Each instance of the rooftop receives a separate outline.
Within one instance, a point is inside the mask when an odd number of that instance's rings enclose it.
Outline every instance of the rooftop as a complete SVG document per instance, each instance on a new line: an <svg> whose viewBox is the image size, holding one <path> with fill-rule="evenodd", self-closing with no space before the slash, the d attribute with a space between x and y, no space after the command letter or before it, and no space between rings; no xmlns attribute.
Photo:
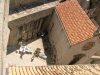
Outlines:
<svg viewBox="0 0 100 75"><path fill-rule="evenodd" d="M81 7L76 0L72 0L70 1L66 1L59 4L58 5L57 7L56 5L56 9L59 16L62 22L62 23L64 26L69 38L72 45L76 44L88 39L93 37L94 30L95 32L97 28L92 22L86 14L85 12Z"/></svg>
<svg viewBox="0 0 100 75"><path fill-rule="evenodd" d="M8 70L8 75L99 75L100 73L100 65L99 65L93 64L95 65L63 65L55 66L56 65L49 66L10 66Z"/></svg>

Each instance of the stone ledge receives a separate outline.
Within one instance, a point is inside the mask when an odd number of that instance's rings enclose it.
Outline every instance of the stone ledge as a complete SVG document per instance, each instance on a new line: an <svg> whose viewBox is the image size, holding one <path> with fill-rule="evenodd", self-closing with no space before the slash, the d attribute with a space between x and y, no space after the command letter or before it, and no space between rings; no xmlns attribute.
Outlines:
<svg viewBox="0 0 100 75"><path fill-rule="evenodd" d="M55 7L59 2L60 1L56 1L52 2L49 3L45 4L44 4L40 6L35 7L31 9L28 9L24 11L10 15L9 16L9 22L23 17L33 14L37 13L41 11L42 11Z"/></svg>

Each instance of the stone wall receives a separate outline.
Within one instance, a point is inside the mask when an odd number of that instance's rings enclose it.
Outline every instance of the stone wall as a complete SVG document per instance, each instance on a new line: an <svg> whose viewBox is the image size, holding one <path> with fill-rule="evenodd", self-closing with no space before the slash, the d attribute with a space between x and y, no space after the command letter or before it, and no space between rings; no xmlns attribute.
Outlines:
<svg viewBox="0 0 100 75"><path fill-rule="evenodd" d="M94 8L96 8L95 12L94 10L95 17L94 18L99 25L100 25L100 1L98 0L92 0L92 4Z"/></svg>
<svg viewBox="0 0 100 75"><path fill-rule="evenodd" d="M20 4L24 5L22 4L26 4L37 1L41 1L39 0L10 0L10 8L14 8L19 6Z"/></svg>
<svg viewBox="0 0 100 75"><path fill-rule="evenodd" d="M45 10L35 13L28 15L27 15L23 17L18 18L14 20L12 18L11 22L10 20L8 24L10 28L18 26L24 24L22 23L26 24L31 21L40 19L41 18L45 17L50 15L54 9L55 8L52 8ZM17 13L16 15L18 15Z"/></svg>
<svg viewBox="0 0 100 75"><path fill-rule="evenodd" d="M90 6L90 0L77 0L83 9L88 9Z"/></svg>
<svg viewBox="0 0 100 75"><path fill-rule="evenodd" d="M9 15L9 20L8 24L10 29L10 33L9 44L7 45L11 46L18 45L18 39L22 38L21 37L22 30L20 30L21 25L22 26L27 28L31 30L30 23L34 26L39 25L38 32L40 31L39 28L41 27L41 30L45 30L48 25L49 19L50 19L50 15L51 15L53 11L55 6L60 2L58 1L54 1L49 3L47 1L47 3L33 8L29 9L16 13ZM25 34L25 38L26 36L28 34ZM43 27L40 26L42 25Z"/></svg>
<svg viewBox="0 0 100 75"><path fill-rule="evenodd" d="M9 0L0 0L0 75L6 75L6 58L5 60L6 56L7 46L8 40L9 36L8 38L9 34L8 23L8 19L9 5Z"/></svg>
<svg viewBox="0 0 100 75"><path fill-rule="evenodd" d="M58 17L56 12L54 12L49 25L48 29L50 41L52 45L54 50L53 50L56 56L56 64L64 65L68 64L72 64L71 61L73 61L75 57L73 56L77 55L75 56L79 56L80 59L75 59L76 62L73 64L88 64L87 62L91 57L93 55L98 51L99 51L99 47L100 43L98 40L98 36L94 37L79 43L71 46L70 41L68 38L67 33L66 33L61 21L60 20L59 15ZM89 42L93 42L95 43L92 48L89 48L91 49L85 51L83 50L82 49L85 44ZM82 58L81 56L82 54Z"/></svg>
<svg viewBox="0 0 100 75"><path fill-rule="evenodd" d="M85 56L77 60L77 62L73 64L87 64L90 62L87 62L91 57L93 55L98 51L99 51L99 49L100 45L99 47L100 43L98 40L98 36L96 37L94 37L90 39L86 40L83 42L81 42L77 44L72 46L73 47L68 48L68 50L65 50L64 54L65 53L64 55L63 53L63 59L60 59L64 62L60 64L64 64L62 65L66 64L65 65L70 63L70 62L74 60L76 54L77 55L81 55L79 54L85 55ZM83 46L87 43L89 42L94 42L95 43L92 48L86 51L82 50Z"/></svg>
<svg viewBox="0 0 100 75"><path fill-rule="evenodd" d="M56 55L56 59L55 57L56 62L54 63L59 64L63 64L64 63L63 59L67 59L63 57L66 57L62 55L66 54L64 53L70 49L68 49L70 46L70 44L67 37L64 29L59 18L60 17L58 17L56 12L54 12L49 25L48 28L48 30L50 41L53 47L54 55Z"/></svg>
<svg viewBox="0 0 100 75"><path fill-rule="evenodd" d="M32 7L34 8L29 9L16 13L15 13L11 15L9 15L9 27L14 27L22 24L25 23L25 24L31 21L40 19L41 18L45 17L51 14L53 11L55 7L59 2L60 1L55 1L41 5L37 7Z"/></svg>
<svg viewBox="0 0 100 75"><path fill-rule="evenodd" d="M86 56L80 59L76 64L83 64L81 63L85 64L89 64L85 62L90 59L95 53L99 51L99 46L100 48L99 44L100 46L100 42L97 35L96 37L94 37L83 42L78 45L72 47L73 50L75 50L76 48L77 52L76 51L73 53L78 54L85 54ZM84 51L82 50L83 46L88 42L94 42L95 43L93 47L90 49L86 51ZM78 47L78 48L77 49L77 47ZM79 50L80 50L80 51L79 52Z"/></svg>
<svg viewBox="0 0 100 75"><path fill-rule="evenodd" d="M56 1L60 1L58 0L10 0L10 9L19 8L21 8L19 7L26 9L28 6L28 8L35 7L46 4L47 3L51 3ZM26 8L24 8L24 7L25 7Z"/></svg>
<svg viewBox="0 0 100 75"><path fill-rule="evenodd" d="M92 7L90 8L89 12L91 12L91 14L89 14L93 17L92 18L96 19L95 20L98 24L99 26L100 24L100 1L98 0L91 0ZM88 9L90 6L90 0L78 0L79 4L81 5L83 9ZM92 14L91 9L92 9L95 8L95 10Z"/></svg>
<svg viewBox="0 0 100 75"><path fill-rule="evenodd" d="M42 31L46 29L45 27L48 25L49 16L46 16L46 17L38 19L39 20L34 20L27 23L26 24L24 23L20 25L10 28L10 33L8 46L14 46L18 45L19 39L23 38L25 42L26 41L27 41L33 38L37 35L37 33ZM25 31L24 35L23 33L22 35L23 31Z"/></svg>

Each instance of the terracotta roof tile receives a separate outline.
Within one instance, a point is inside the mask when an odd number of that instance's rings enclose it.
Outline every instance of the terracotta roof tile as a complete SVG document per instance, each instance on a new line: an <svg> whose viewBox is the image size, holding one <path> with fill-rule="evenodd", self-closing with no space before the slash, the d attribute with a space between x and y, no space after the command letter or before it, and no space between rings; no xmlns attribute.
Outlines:
<svg viewBox="0 0 100 75"><path fill-rule="evenodd" d="M8 69L8 75L99 75L100 73L100 65L99 64L97 65L98 64L95 64L91 65L59 65L45 66L10 66Z"/></svg>
<svg viewBox="0 0 100 75"><path fill-rule="evenodd" d="M92 37L93 37L94 30L95 32L97 28L96 27L89 18L86 14L85 12L78 3L77 0L72 0L70 1L63 2L57 5L59 6L56 6L56 9L59 16L64 26L70 40L72 45L75 44L76 44L83 41L88 39Z"/></svg>
<svg viewBox="0 0 100 75"><path fill-rule="evenodd" d="M28 75L26 68L27 67L22 67L23 69L24 75ZM21 70L20 73L22 72ZM20 74L19 73L19 75L20 75Z"/></svg>

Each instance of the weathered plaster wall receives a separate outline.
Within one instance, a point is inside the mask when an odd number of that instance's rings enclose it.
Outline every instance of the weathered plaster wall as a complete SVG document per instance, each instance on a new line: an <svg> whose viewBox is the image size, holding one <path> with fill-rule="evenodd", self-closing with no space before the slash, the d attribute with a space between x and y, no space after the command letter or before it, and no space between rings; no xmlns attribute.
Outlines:
<svg viewBox="0 0 100 75"><path fill-rule="evenodd" d="M0 30L0 36L1 34L0 41L0 75L2 75L2 73L3 69L2 71L3 67L2 64L3 64L2 60L3 62L2 56L3 58L2 52L3 54L3 43L2 45L3 41L3 37L2 39L3 32L3 28L4 20L3 21L4 15L3 17L4 13L4 4L5 4L4 0L1 0L0 3L0 17L1 15L0 20L0 27L1 25Z"/></svg>
<svg viewBox="0 0 100 75"><path fill-rule="evenodd" d="M91 0L94 8L96 8L95 13L94 11L95 17L94 18L99 25L100 25L100 1L98 0L99 1L93 0Z"/></svg>
<svg viewBox="0 0 100 75"><path fill-rule="evenodd" d="M91 57L93 55L98 51L100 50L99 48L100 46L99 47L100 43L98 40L98 37L93 37L93 38L86 40L83 42L77 44L73 46L69 49L69 52L65 58L66 58L68 59L64 61L67 62L64 64L68 64L69 62L69 61L73 60L74 57L72 56L80 54L85 54L86 56L82 58L77 62L75 63L78 64L89 64L87 63L86 63ZM95 42L95 45L90 49L86 51L83 51L82 48L87 42ZM67 53L66 51L65 54Z"/></svg>
<svg viewBox="0 0 100 75"><path fill-rule="evenodd" d="M39 0L10 0L10 8L18 7L20 4L26 4L37 1L41 1Z"/></svg>
<svg viewBox="0 0 100 75"><path fill-rule="evenodd" d="M38 24L39 26L38 30L37 28L38 33L40 31L39 27L40 29L41 25L43 26L41 29L42 30L46 29L47 26L50 18L50 14L51 15L53 11L55 6L60 2L57 1L52 1L54 2L47 3L33 8L22 11L21 12L15 13L11 15L9 15L9 20L8 24L10 29L11 29L9 41L9 46L13 46L18 44L18 40L21 36L21 33L23 31L20 30L19 29L20 25L21 26L27 25L27 28L30 29L32 28L30 27L28 26L30 26L30 22L32 21L36 22L37 20L38 22L34 24L32 24L36 26ZM19 31L20 31L21 31L20 33ZM39 20L41 21L38 21Z"/></svg>
<svg viewBox="0 0 100 75"><path fill-rule="evenodd" d="M22 38L23 37L25 41L30 40L28 39L34 38L34 35L35 37L37 33L46 29L45 27L48 25L49 16L46 16L46 17L38 19L39 20L34 20L30 22L29 22L26 24L24 23L20 25L10 28L10 31L9 42L8 46L13 46L18 45L18 40ZM25 31L25 32L22 36L22 32Z"/></svg>
<svg viewBox="0 0 100 75"><path fill-rule="evenodd" d="M57 58L56 59L56 64L65 65L70 63L74 58L73 56L75 55L82 54L87 55L83 57L78 61L77 60L76 64L85 64L91 57L93 55L98 51L99 51L99 48L100 42L99 42L97 37L94 37L90 39L84 41L75 45L72 45L71 47L70 42L67 36L66 35L68 34L66 34L64 29L59 18L55 12L54 12L53 16L51 20L48 28L49 36L52 46L53 44L54 50L56 53ZM87 42L95 42L95 45L90 49L86 51L83 51L82 48Z"/></svg>
<svg viewBox="0 0 100 75"><path fill-rule="evenodd" d="M90 0L77 0L83 9L88 9L90 5Z"/></svg>
<svg viewBox="0 0 100 75"><path fill-rule="evenodd" d="M100 12L95 19L99 26L100 26Z"/></svg>
<svg viewBox="0 0 100 75"><path fill-rule="evenodd" d="M95 42L95 44L93 48L87 51L85 51L81 52L86 54L86 57L83 58L78 62L75 64L79 64L83 62L83 63L87 64L86 61L92 57L90 56L92 56L97 52L100 50L99 46L100 48L100 39L99 41L98 37L96 37L87 41L91 41ZM84 44L84 43L83 42L83 44Z"/></svg>
<svg viewBox="0 0 100 75"><path fill-rule="evenodd" d="M18 46L18 36L19 32L17 27L10 30L10 32L9 39L8 46L14 46L14 44L17 44Z"/></svg>
<svg viewBox="0 0 100 75"><path fill-rule="evenodd" d="M24 23L25 24L31 21L40 19L41 18L45 17L51 14L53 10L53 8L52 8L45 10L35 13L28 15L27 15L23 17L18 18L13 20L13 19L9 21L8 26L9 24L10 29L12 27L18 26ZM14 14L17 16L18 16L18 14ZM9 17L10 17L10 16L9 15Z"/></svg>
<svg viewBox="0 0 100 75"><path fill-rule="evenodd" d="M100 1L99 0L90 0L90 1L87 1L87 3L86 3L86 0L78 0L79 4L82 6L83 9L87 9L88 6L89 6L89 9L85 11L87 12L88 15L90 18L93 18L97 22L98 25L100 25ZM90 3L89 2L90 2ZM89 3L89 4L88 4ZM90 5L91 4L91 5ZM85 7L84 7L85 6Z"/></svg>
<svg viewBox="0 0 100 75"><path fill-rule="evenodd" d="M54 12L49 25L48 30L50 41L52 45L54 50L53 51L55 52L56 58L56 64L60 64L63 63L62 59L67 59L62 56L66 53L65 52L69 50L68 48L70 47L70 44L65 33L65 31L58 16L57 17L57 13L55 12Z"/></svg>
<svg viewBox="0 0 100 75"><path fill-rule="evenodd" d="M9 16L9 27L12 27L20 25L24 23L27 23L34 20L38 20L39 19L47 16L51 14L54 9L54 8L59 2L58 1L54 1L54 2L47 3L33 8L22 11L21 12L10 15Z"/></svg>
<svg viewBox="0 0 100 75"><path fill-rule="evenodd" d="M6 56L7 46L9 33L8 24L8 19L9 5L9 0L0 0L0 75L6 75L6 59L5 61Z"/></svg>
<svg viewBox="0 0 100 75"><path fill-rule="evenodd" d="M23 30L26 32L31 31L29 30L34 30L36 28L34 28L37 24L35 26L34 22L28 22L30 23L19 25L21 26L14 27L10 29L10 33L8 46L14 46L18 45L18 40L21 39ZM26 33L23 35L24 39L24 40L28 40L28 35L27 37L28 33ZM32 35L32 34L33 33L29 34Z"/></svg>

